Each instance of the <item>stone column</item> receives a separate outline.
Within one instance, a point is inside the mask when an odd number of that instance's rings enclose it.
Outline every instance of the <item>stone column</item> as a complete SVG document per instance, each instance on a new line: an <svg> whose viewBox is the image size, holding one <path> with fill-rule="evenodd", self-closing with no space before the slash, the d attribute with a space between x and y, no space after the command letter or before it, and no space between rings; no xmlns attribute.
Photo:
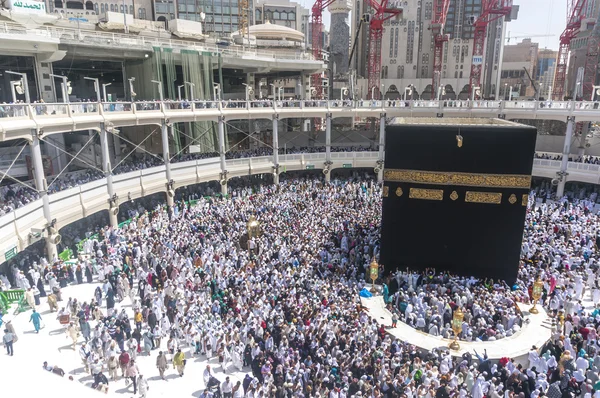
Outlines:
<svg viewBox="0 0 600 398"><path fill-rule="evenodd" d="M51 227L53 220L50 211L49 198L47 192L47 182L45 178L44 170L39 139L38 134L36 129L32 129L32 141L30 142L33 171L35 185L43 204L43 212L46 223L45 230L46 228L46 249L49 262L52 263L58 254L56 245L53 240L57 237L56 226Z"/></svg>
<svg viewBox="0 0 600 398"><path fill-rule="evenodd" d="M100 127L100 139L102 154L102 168L104 172L107 183L107 191L109 199L109 215L110 225L115 229L118 225L118 220L117 216L119 205L117 198L114 195L113 178L108 139L108 132L106 131L105 124L101 122Z"/></svg>
<svg viewBox="0 0 600 398"><path fill-rule="evenodd" d="M279 185L279 152L278 133L278 129L279 115L275 114L273 117L272 127L273 151L274 176L274 184Z"/></svg>
<svg viewBox="0 0 600 398"><path fill-rule="evenodd" d="M256 96L257 88L256 89L255 74L253 73L247 73L246 76L246 82L251 89L253 90L253 94L249 94L248 97L250 101L251 101L255 100Z"/></svg>
<svg viewBox="0 0 600 398"><path fill-rule="evenodd" d="M330 167L332 162L331 161L331 128L332 114L327 112L326 117L326 134L325 138L326 156L326 160L325 164L328 171L325 175L326 182L330 182L331 176L330 177L331 171Z"/></svg>
<svg viewBox="0 0 600 398"><path fill-rule="evenodd" d="M567 170L573 132L575 125L575 117L567 117L567 125L564 143L560 168L559 175L559 183L557 187L557 197L560 198L563 196L567 178Z"/></svg>
<svg viewBox="0 0 600 398"><path fill-rule="evenodd" d="M378 160L377 164L379 165L377 167L379 170L377 174L377 178L378 182L383 182L383 167L385 151L385 138L386 116L385 112L380 114L379 138Z"/></svg>
<svg viewBox="0 0 600 398"><path fill-rule="evenodd" d="M226 164L225 153L225 122L223 116L219 116L218 123L218 139L220 159L221 173L221 181L220 179L221 187L221 191L222 195L228 195L227 176Z"/></svg>
<svg viewBox="0 0 600 398"><path fill-rule="evenodd" d="M172 179L170 165L170 157L168 135L169 137L168 127L164 118L161 123L162 148L163 152L163 158L166 170L167 199L167 203L168 207L172 207L174 203L174 191L171 185Z"/></svg>

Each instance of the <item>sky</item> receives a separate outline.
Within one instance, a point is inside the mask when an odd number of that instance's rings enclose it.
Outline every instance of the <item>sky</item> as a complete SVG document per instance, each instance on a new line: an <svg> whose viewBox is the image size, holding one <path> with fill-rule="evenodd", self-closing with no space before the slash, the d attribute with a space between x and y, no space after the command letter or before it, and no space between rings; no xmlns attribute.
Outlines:
<svg viewBox="0 0 600 398"><path fill-rule="evenodd" d="M519 12L517 20L508 23L507 29L512 37L518 36L537 35L554 35L550 37L532 37L532 42L539 42L539 48L546 48L558 50L560 35L564 29L566 22L567 0L514 0L513 4L519 5ZM511 40L511 45L522 40L519 38L515 40Z"/></svg>

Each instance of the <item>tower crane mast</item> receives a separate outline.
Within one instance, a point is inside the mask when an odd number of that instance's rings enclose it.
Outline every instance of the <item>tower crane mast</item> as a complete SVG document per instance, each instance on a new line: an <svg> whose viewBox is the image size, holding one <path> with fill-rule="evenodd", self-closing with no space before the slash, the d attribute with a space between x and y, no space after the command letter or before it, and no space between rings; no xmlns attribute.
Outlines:
<svg viewBox="0 0 600 398"><path fill-rule="evenodd" d="M481 15L474 21L474 33L473 56L471 66L469 86L470 84L470 90L474 90L476 87L480 87L481 81L485 42L487 27L490 23L504 16L509 16L512 11L512 0L482 0L482 8Z"/></svg>
<svg viewBox="0 0 600 398"><path fill-rule="evenodd" d="M384 22L394 17L399 18L403 11L401 7L389 6L389 0L383 0L379 3L375 0L367 0L374 12L371 16L369 24L369 40L368 63L368 94L371 99L378 99L381 95L380 91L381 67L381 53L383 29Z"/></svg>
<svg viewBox="0 0 600 398"><path fill-rule="evenodd" d="M322 60L323 56L322 52L323 48L322 34L322 13L328 6L335 2L335 0L316 0L312 7L311 12L312 10L311 19L312 49L315 60ZM323 98L323 86L322 72L312 74L311 79L311 86L316 92L316 97L320 99Z"/></svg>
<svg viewBox="0 0 600 398"><path fill-rule="evenodd" d="M552 88L552 98L555 100L562 100L564 95L568 58L572 39L576 37L579 32L584 15L584 9L586 8L587 0L568 0L567 17L567 23L565 29L560 37L560 44L557 59L554 80Z"/></svg>
<svg viewBox="0 0 600 398"><path fill-rule="evenodd" d="M430 28L434 38L434 54L433 65L432 88L432 98L435 98L436 91L440 85L442 69L442 59L444 44L449 39L448 35L444 34L444 28L450 3L450 0L434 0L433 11L434 9L434 17L431 22Z"/></svg>

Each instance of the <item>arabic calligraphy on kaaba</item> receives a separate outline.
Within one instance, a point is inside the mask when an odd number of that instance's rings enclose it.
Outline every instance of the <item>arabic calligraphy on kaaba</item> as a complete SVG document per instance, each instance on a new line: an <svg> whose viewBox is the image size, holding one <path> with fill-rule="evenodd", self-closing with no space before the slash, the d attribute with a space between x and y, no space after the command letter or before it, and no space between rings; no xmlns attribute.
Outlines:
<svg viewBox="0 0 600 398"><path fill-rule="evenodd" d="M531 183L531 176L527 175L512 175L490 174L471 173L449 172L437 172L413 170L391 169L384 170L384 181L396 182L441 185L470 186L504 188L529 188Z"/></svg>

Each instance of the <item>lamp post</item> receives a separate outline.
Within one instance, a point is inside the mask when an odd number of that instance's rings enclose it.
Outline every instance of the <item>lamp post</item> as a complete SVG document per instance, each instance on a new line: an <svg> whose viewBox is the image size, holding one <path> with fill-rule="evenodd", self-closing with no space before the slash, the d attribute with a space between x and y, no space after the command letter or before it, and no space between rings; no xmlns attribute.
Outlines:
<svg viewBox="0 0 600 398"><path fill-rule="evenodd" d="M249 100L249 85L245 83L242 83L245 88L245 97L247 103Z"/></svg>
<svg viewBox="0 0 600 398"><path fill-rule="evenodd" d="M177 86L178 92L178 100L181 101L182 101L182 96L181 89L186 85L179 85Z"/></svg>
<svg viewBox="0 0 600 398"><path fill-rule="evenodd" d="M372 101L375 100L374 96L375 88L377 87L373 86L371 90L371 99Z"/></svg>
<svg viewBox="0 0 600 398"><path fill-rule="evenodd" d="M408 100L408 96L410 96L412 100L412 94L413 90L412 89L412 85L405 87L404 98L405 102L406 101Z"/></svg>
<svg viewBox="0 0 600 398"><path fill-rule="evenodd" d="M105 102L108 102L106 87L111 85L111 83L104 83L106 84L102 84L103 93L103 97Z"/></svg>
<svg viewBox="0 0 600 398"><path fill-rule="evenodd" d="M94 89L96 93L97 102L99 103L101 102L100 89L99 79L98 78L84 77L85 80L89 80L94 82Z"/></svg>
<svg viewBox="0 0 600 398"><path fill-rule="evenodd" d="M513 87L512 84L509 88L509 94L508 101L511 101L512 99Z"/></svg>
<svg viewBox="0 0 600 398"><path fill-rule="evenodd" d="M558 320L559 322L561 336L563 334L564 328L565 319L563 310L559 310Z"/></svg>
<svg viewBox="0 0 600 398"><path fill-rule="evenodd" d="M373 258L369 268L370 277L372 281L372 286L370 290L371 293L376 293L377 291L375 288L375 281L378 279L379 275L379 265L375 259L376 258Z"/></svg>
<svg viewBox="0 0 600 398"><path fill-rule="evenodd" d="M189 90L189 100L194 101L195 99L194 94L194 90L195 84L191 82L184 81L184 85L188 85L190 87Z"/></svg>
<svg viewBox="0 0 600 398"><path fill-rule="evenodd" d="M595 101L596 97L596 95L600 95L600 86L594 85L593 88L591 100L592 102Z"/></svg>
<svg viewBox="0 0 600 398"><path fill-rule="evenodd" d="M576 84L575 91L573 96L573 100L577 100L578 92L579 94L579 89L581 82L576 82Z"/></svg>
<svg viewBox="0 0 600 398"><path fill-rule="evenodd" d="M348 88L346 87L342 87L340 91L340 100L344 100L344 96L348 94Z"/></svg>
<svg viewBox="0 0 600 398"><path fill-rule="evenodd" d="M553 99L551 98L552 90L552 85L549 86L548 95L548 99Z"/></svg>
<svg viewBox="0 0 600 398"><path fill-rule="evenodd" d="M459 306L453 313L452 325L452 329L454 333L454 340L449 344L449 348L453 350L459 350L460 346L458 342L458 336L462 330L462 323L464 318L464 314Z"/></svg>
<svg viewBox="0 0 600 398"><path fill-rule="evenodd" d="M24 92L25 98L26 103L31 103L30 98L28 82L26 73L23 73L11 71L5 71L5 73L14 75L21 76L21 79Z"/></svg>
<svg viewBox="0 0 600 398"><path fill-rule="evenodd" d="M260 224L254 215L251 215L247 223L247 229L248 237L249 239L254 238L256 238L260 236Z"/></svg>
<svg viewBox="0 0 600 398"><path fill-rule="evenodd" d="M507 93L508 85L506 82L504 85L504 93L503 98L506 100L508 98Z"/></svg>
<svg viewBox="0 0 600 398"><path fill-rule="evenodd" d="M219 101L220 99L220 84L218 83L213 83L213 91L214 101ZM217 95L218 93L218 97Z"/></svg>
<svg viewBox="0 0 600 398"><path fill-rule="evenodd" d="M248 251L251 252L253 248L251 248L250 243L251 240L260 236L260 224L253 214L249 219L247 223L248 245Z"/></svg>
<svg viewBox="0 0 600 398"><path fill-rule="evenodd" d="M381 84L381 94L380 92L381 101L385 100L384 99L385 89L385 84Z"/></svg>
<svg viewBox="0 0 600 398"><path fill-rule="evenodd" d="M480 95L480 93L481 87L480 87L476 86L478 87L473 87L472 94L471 102L475 101L476 97Z"/></svg>
<svg viewBox="0 0 600 398"><path fill-rule="evenodd" d="M13 103L17 104L17 96L16 87L22 85L21 81L20 80L18 81L12 81L10 82L11 88L12 97Z"/></svg>
<svg viewBox="0 0 600 398"><path fill-rule="evenodd" d="M284 87L278 87L278 97L280 102L282 99L282 91L284 91Z"/></svg>
<svg viewBox="0 0 600 398"><path fill-rule="evenodd" d="M259 99L262 99L262 86L265 84L261 81L259 81Z"/></svg>
<svg viewBox="0 0 600 398"><path fill-rule="evenodd" d="M62 75L50 74L50 76L61 79L62 80L61 85L63 100L65 103L69 103L69 83L67 77Z"/></svg>
<svg viewBox="0 0 600 398"><path fill-rule="evenodd" d="M275 85L272 83L268 84L271 86L272 90L272 96L274 102L276 100L275 91Z"/></svg>
<svg viewBox="0 0 600 398"><path fill-rule="evenodd" d="M135 77L132 77L128 79L130 91L130 98L131 102L134 102L136 95L135 91L134 90L133 82L135 81Z"/></svg>
<svg viewBox="0 0 600 398"><path fill-rule="evenodd" d="M163 95L163 91L162 82L157 80L151 80L151 82L156 84L158 89L159 94L159 98L162 103L164 100Z"/></svg>
<svg viewBox="0 0 600 398"><path fill-rule="evenodd" d="M533 284L532 291L532 296L534 303L533 307L528 311L532 314L538 314L540 311L536 308L537 302L542 296L543 294L543 289L544 285L542 280L538 276L536 280Z"/></svg>

